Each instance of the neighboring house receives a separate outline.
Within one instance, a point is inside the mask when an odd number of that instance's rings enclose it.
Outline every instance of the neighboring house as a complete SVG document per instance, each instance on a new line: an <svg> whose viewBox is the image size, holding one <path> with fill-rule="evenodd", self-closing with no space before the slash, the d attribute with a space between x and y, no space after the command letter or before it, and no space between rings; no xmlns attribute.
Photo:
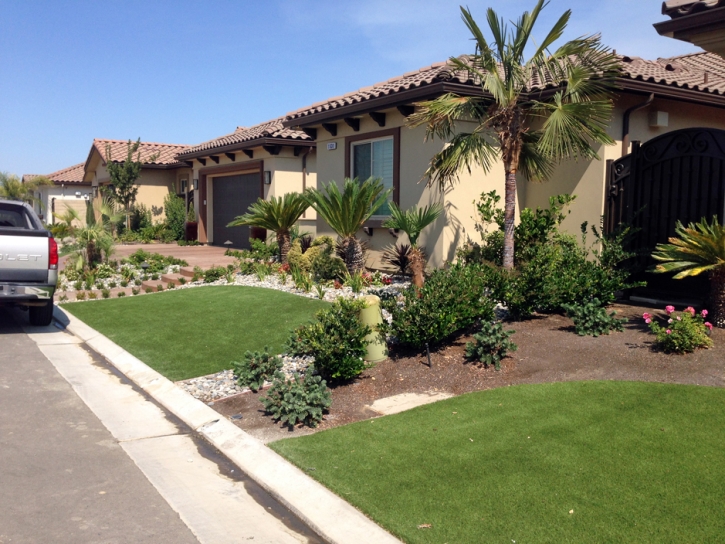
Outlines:
<svg viewBox="0 0 725 544"><path fill-rule="evenodd" d="M654 24L655 28L660 35L692 43L708 51L725 57L725 0L668 0L662 4L662 14L669 16L671 20Z"/></svg>
<svg viewBox="0 0 725 544"><path fill-rule="evenodd" d="M283 126L306 132L318 144L317 173L320 186L333 181L340 183L346 177L381 177L387 187L393 188L393 200L403 208L437 201L444 205L445 215L425 231L421 241L429 256L429 264L436 267L454 259L456 249L468 239L479 240L473 218L476 212L473 202L484 192L495 190L502 196L504 192L503 164L496 164L487 175L480 168L461 172L459 183L441 193L437 187L429 187L423 177L431 157L446 144L438 140L425 140L424 128L407 129L405 120L414 110L416 103L450 92L466 95L480 95L481 87L464 72L455 71L445 63L439 63L288 114ZM646 142L666 133L690 127L725 129L725 61L713 53L700 53L650 61L634 57L622 57L623 68L609 132L618 145L598 149L600 161L563 162L548 183L531 183L521 179L518 185L518 207L548 207L548 197L562 193L578 195L563 228L576 235L583 220L597 226L607 206L608 164L629 151L629 141ZM379 266L382 249L396 242L393 233L381 228L384 212L367 224L360 236L371 247L367 266ZM723 168L712 195L721 214L725 199L725 172ZM329 234L329 227L319 219L316 233ZM532 93L543 89L540 85L532 84Z"/></svg>
<svg viewBox="0 0 725 544"><path fill-rule="evenodd" d="M232 133L189 148L177 155L178 160L192 164L195 205L198 216L198 241L205 243L248 249L251 232L249 227L226 227L232 219L247 212L249 205L261 197L281 196L290 192L302 192L308 187L316 187L316 157L314 141L305 133L283 127L280 118L248 128L239 127ZM313 210L309 209L299 222L301 231L315 234L316 218Z"/></svg>
<svg viewBox="0 0 725 544"><path fill-rule="evenodd" d="M134 156L134 161L140 152L140 160L143 164L140 176L136 184L139 188L135 203L144 205L151 212L154 223L165 220L164 201L167 194L174 193L188 199L192 172L189 165L176 159L177 155L188 149L188 145L141 142L138 152ZM91 184L94 190L94 198L99 196L98 188L110 184L110 179L106 166L109 161L122 162L127 158L128 140L95 139L84 166L84 181Z"/></svg>
<svg viewBox="0 0 725 544"><path fill-rule="evenodd" d="M86 203L92 196L91 182L84 182L84 164L81 163L44 176L51 180L54 184L39 187L37 196L38 201L34 206L37 214L46 224L52 224L59 221L53 214L61 215L69 208L75 209L79 214L81 221L85 224ZM23 183L39 176L26 174L22 177Z"/></svg>

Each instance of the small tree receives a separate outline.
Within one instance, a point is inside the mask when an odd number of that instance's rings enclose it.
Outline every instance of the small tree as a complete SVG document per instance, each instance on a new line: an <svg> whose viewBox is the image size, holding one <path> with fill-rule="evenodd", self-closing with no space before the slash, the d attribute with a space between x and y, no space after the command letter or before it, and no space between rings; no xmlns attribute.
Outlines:
<svg viewBox="0 0 725 544"><path fill-rule="evenodd" d="M112 195L114 200L123 206L124 214L126 218L126 228L130 229L130 211L138 193L138 186L134 185L140 176L142 167L141 156L139 149L141 144L140 137L134 144L130 139L127 144L127 154L126 159L122 162L113 162L110 144L106 147L106 152L107 168L109 175L112 188ZM158 156L154 155L147 160L152 163Z"/></svg>
<svg viewBox="0 0 725 544"><path fill-rule="evenodd" d="M42 186L46 186L53 185L53 182L45 176L37 176L28 181L23 182L17 175L11 174L4 172L0 172L0 198L22 201L31 204L39 203L42 207L42 203L35 195L36 191Z"/></svg>
<svg viewBox="0 0 725 544"><path fill-rule="evenodd" d="M171 192L166 195L164 202L164 207L166 218L166 225L168 229L172 233L175 240L181 240L184 236L184 227L186 216L186 212L184 199Z"/></svg>

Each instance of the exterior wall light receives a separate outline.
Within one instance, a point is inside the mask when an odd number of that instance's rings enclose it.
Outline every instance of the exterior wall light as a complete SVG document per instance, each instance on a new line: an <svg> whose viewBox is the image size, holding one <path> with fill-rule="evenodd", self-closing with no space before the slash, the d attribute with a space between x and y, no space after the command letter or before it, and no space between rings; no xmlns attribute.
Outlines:
<svg viewBox="0 0 725 544"><path fill-rule="evenodd" d="M197 179L193 179L193 188L194 190L198 190L198 181L199 183L198 177Z"/></svg>
<svg viewBox="0 0 725 544"><path fill-rule="evenodd" d="M271 183L271 171L264 171L263 176L264 174L264 184L266 185L270 185Z"/></svg>

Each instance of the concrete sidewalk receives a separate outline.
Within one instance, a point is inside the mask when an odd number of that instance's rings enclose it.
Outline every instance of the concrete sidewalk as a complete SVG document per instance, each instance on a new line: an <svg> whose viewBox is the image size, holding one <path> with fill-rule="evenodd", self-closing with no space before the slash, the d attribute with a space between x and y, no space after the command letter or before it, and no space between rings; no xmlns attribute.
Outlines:
<svg viewBox="0 0 725 544"><path fill-rule="evenodd" d="M202 436L255 482L286 507L325 540L333 543L366 544L370 543L383 544L400 542L342 499L314 480L256 439L246 433L208 406L194 398L107 338L56 306L55 317L58 322L92 349L100 354L124 375L161 405Z"/></svg>

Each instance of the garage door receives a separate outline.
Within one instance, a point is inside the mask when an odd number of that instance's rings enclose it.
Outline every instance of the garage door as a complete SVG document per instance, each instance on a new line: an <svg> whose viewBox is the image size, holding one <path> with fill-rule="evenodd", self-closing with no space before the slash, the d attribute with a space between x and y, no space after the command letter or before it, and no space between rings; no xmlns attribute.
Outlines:
<svg viewBox="0 0 725 544"><path fill-rule="evenodd" d="M256 201L260 195L260 177L259 172L255 173L217 177L213 178L213 245L224 246L226 241L232 241L231 247L239 249L249 248L250 228L246 226L238 227L227 227L226 225L236 217L247 212L249 205Z"/></svg>

